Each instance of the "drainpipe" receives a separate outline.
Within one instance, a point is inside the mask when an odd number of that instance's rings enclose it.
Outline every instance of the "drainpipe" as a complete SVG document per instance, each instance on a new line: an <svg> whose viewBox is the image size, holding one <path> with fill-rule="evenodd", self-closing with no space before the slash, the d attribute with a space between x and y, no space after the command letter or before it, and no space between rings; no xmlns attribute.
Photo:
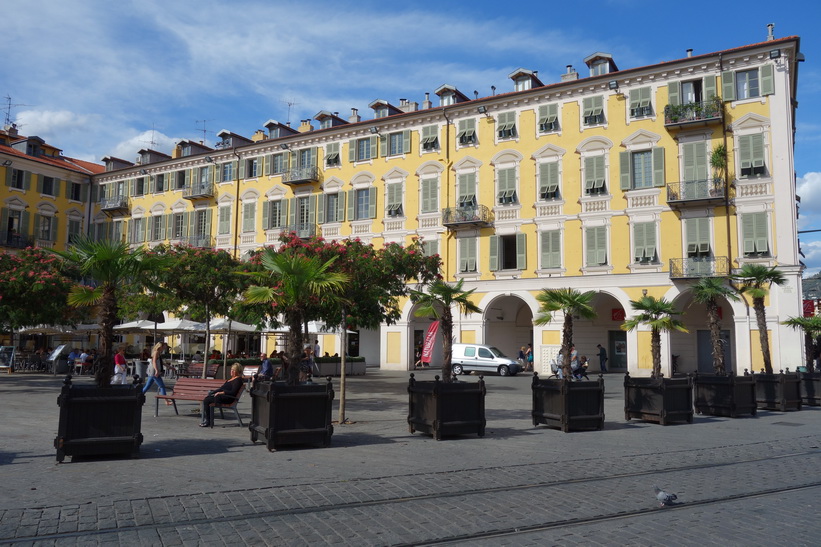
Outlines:
<svg viewBox="0 0 821 547"><path fill-rule="evenodd" d="M730 182L729 159L726 118L724 102L722 99L722 107L721 116L723 144L726 156L725 161L724 176L725 188L724 192L725 212L727 236L727 245L728 261L732 260L731 226L730 215ZM719 52L719 65L720 73L723 73L723 56ZM722 80L722 86L724 85Z"/></svg>
<svg viewBox="0 0 821 547"><path fill-rule="evenodd" d="M237 167L235 170L235 198L236 203L235 208L234 231L233 258L238 259L238 231L239 219L240 197L240 180L239 176L241 159L235 147L231 149L238 162Z"/></svg>
<svg viewBox="0 0 821 547"><path fill-rule="evenodd" d="M443 115L446 121L445 130L445 135L446 139L445 146L445 163L446 205L450 204L450 172L452 164L450 158L450 130L451 120L447 115L447 108L443 108ZM444 279L448 280L449 276L448 273L449 261L444 264L445 269L444 274ZM448 229L446 245L448 245L450 241L454 237L452 231Z"/></svg>

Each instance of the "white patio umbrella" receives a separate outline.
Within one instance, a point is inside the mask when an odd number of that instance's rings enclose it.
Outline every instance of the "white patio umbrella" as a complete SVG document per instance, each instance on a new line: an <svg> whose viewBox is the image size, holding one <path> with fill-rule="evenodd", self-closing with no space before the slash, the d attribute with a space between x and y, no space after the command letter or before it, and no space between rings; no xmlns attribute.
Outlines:
<svg viewBox="0 0 821 547"><path fill-rule="evenodd" d="M241 333L258 332L258 330L255 326L232 320L225 318L220 318L216 319L212 319L210 323L210 330L211 334L225 334L230 330L231 333Z"/></svg>
<svg viewBox="0 0 821 547"><path fill-rule="evenodd" d="M171 334L180 333L205 332L207 326L203 323L184 319L173 319L156 325L156 330L159 331ZM150 327L143 329L146 330L154 330L155 328L152 322ZM185 353L185 349L184 338L182 352L184 359Z"/></svg>
<svg viewBox="0 0 821 547"><path fill-rule="evenodd" d="M114 330L122 331L135 332L140 332L148 329L153 330L155 323L145 319L137 320L124 323L114 326Z"/></svg>

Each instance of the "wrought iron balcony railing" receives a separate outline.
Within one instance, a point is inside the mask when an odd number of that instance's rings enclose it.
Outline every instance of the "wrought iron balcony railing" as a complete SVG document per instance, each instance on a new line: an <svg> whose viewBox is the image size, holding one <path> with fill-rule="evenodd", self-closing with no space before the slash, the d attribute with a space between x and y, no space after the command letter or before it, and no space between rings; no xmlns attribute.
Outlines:
<svg viewBox="0 0 821 547"><path fill-rule="evenodd" d="M713 202L717 203L723 201L725 194L726 182L720 178L713 178L706 180L699 180L669 183L667 185L667 201L671 206L675 205L680 206L688 203L697 204L708 204Z"/></svg>
<svg viewBox="0 0 821 547"><path fill-rule="evenodd" d="M22 249L34 245L34 242L32 238L26 235L15 232L3 231L5 232L0 232L0 246Z"/></svg>
<svg viewBox="0 0 821 547"><path fill-rule="evenodd" d="M452 228L457 228L461 226L490 226L493 221L493 215L489 208L483 205L469 205L471 206L453 207L443 209L442 225Z"/></svg>
<svg viewBox="0 0 821 547"><path fill-rule="evenodd" d="M299 184L319 182L319 169L314 166L312 167L306 167L291 169L282 174L282 182L286 184Z"/></svg>
<svg viewBox="0 0 821 547"><path fill-rule="evenodd" d="M193 236L189 236L182 241L193 247L202 248L213 248L213 237L209 235L197 235Z"/></svg>
<svg viewBox="0 0 821 547"><path fill-rule="evenodd" d="M728 257L720 256L706 256L702 257L697 257L675 258L670 259L670 279L681 279L711 277L728 277L730 273L730 261Z"/></svg>
<svg viewBox="0 0 821 547"><path fill-rule="evenodd" d="M188 199L193 199L210 198L214 196L214 184L210 182L205 183L198 183L183 189L183 198Z"/></svg>
<svg viewBox="0 0 821 547"><path fill-rule="evenodd" d="M295 233L299 238L306 239L319 235L318 233L317 224L302 223L304 224L287 225L280 228L280 233Z"/></svg>
<svg viewBox="0 0 821 547"><path fill-rule="evenodd" d="M670 127L680 127L686 125L699 123L705 124L721 122L723 114L723 101L716 97L708 101L696 102L679 105L669 105L665 106L664 113L665 126Z"/></svg>
<svg viewBox="0 0 821 547"><path fill-rule="evenodd" d="M128 209L129 200L127 196L115 196L111 197L103 198L100 201L102 211L106 211L124 209Z"/></svg>

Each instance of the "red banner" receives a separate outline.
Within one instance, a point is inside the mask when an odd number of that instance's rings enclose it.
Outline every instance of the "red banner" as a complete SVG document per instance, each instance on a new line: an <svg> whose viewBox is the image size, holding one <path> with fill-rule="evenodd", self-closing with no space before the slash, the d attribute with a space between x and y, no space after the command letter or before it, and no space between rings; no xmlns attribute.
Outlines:
<svg viewBox="0 0 821 547"><path fill-rule="evenodd" d="M423 348L421 360L424 363L430 363L432 359L432 355L434 343L439 326L439 322L438 320L431 323L426 333Z"/></svg>
<svg viewBox="0 0 821 547"><path fill-rule="evenodd" d="M804 317L811 317L815 315L815 301L810 299L804 299L803 302L803 313Z"/></svg>

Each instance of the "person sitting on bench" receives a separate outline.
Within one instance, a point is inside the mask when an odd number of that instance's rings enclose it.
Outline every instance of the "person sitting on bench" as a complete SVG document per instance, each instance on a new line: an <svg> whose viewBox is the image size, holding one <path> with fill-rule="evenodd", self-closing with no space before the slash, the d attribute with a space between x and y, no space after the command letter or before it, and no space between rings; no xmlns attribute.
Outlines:
<svg viewBox="0 0 821 547"><path fill-rule="evenodd" d="M203 399L201 407L201 420L200 427L211 427L213 418L211 411L210 405L214 403L223 404L230 404L235 400L243 385L243 366L237 363L231 367L231 378L227 381L219 388L211 392Z"/></svg>

